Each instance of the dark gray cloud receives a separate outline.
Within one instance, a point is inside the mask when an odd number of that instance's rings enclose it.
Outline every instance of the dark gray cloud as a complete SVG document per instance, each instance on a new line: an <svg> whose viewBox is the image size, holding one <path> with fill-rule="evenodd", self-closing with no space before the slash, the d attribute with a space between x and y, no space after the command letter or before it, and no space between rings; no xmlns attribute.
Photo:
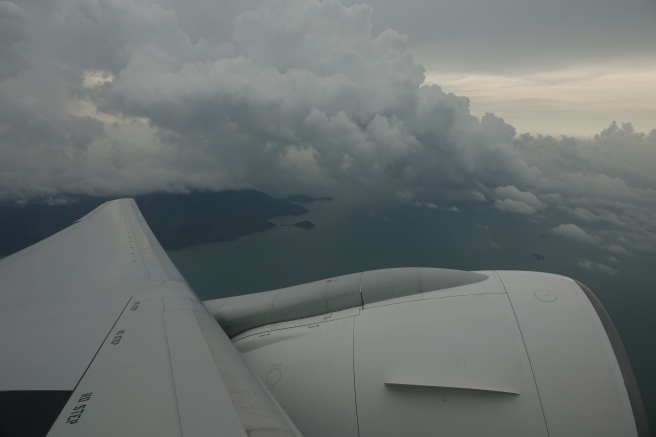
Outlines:
<svg viewBox="0 0 656 437"><path fill-rule="evenodd" d="M393 30L375 30L370 6L345 7L337 1L290 0L283 2L197 2L194 9L173 0L163 3L127 0L56 0L22 7L4 1L3 16L15 17L2 52L13 52L15 68L0 81L0 198L20 199L71 193L122 195L160 190L169 191L255 187L271 193L303 192L341 196L391 198L431 208L465 211L468 205L536 218L560 217L554 233L599 246L607 256L623 256L655 249L656 219L656 132L636 133L630 124L614 124L591 140L523 135L517 137L514 127L492 113L479 118L470 115L468 98L444 92L439 86L424 86L424 67L415 60L408 37ZM206 17L219 12L215 27Z"/></svg>
<svg viewBox="0 0 656 437"><path fill-rule="evenodd" d="M91 143L104 136L103 123L91 117L76 117L64 113L48 114L38 99L28 96L21 99L13 99L0 93L0 197L28 198L36 194L45 195L55 194L70 188L70 183L79 176L78 168L84 159Z"/></svg>
<svg viewBox="0 0 656 437"><path fill-rule="evenodd" d="M653 60L653 43L656 39L656 3L649 0L629 0L620 2L613 0L559 0L541 1L505 0L484 1L478 0L442 0L438 2L411 0L400 2L393 0L366 0L375 9L374 33L392 27L410 36L415 51L420 59L438 71L482 72L515 75L525 72L552 70L573 64L628 60L636 61L646 58ZM362 3L356 0L345 0L346 4Z"/></svg>
<svg viewBox="0 0 656 437"><path fill-rule="evenodd" d="M26 35L24 27L27 16L24 10L12 2L6 1L0 1L0 80L15 76L21 72L27 65L27 64L20 52L20 45L24 42Z"/></svg>

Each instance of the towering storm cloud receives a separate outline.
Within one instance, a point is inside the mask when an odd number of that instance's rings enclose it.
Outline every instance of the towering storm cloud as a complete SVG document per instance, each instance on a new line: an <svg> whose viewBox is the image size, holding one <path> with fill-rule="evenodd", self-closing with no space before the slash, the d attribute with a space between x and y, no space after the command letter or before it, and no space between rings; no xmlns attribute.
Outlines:
<svg viewBox="0 0 656 437"><path fill-rule="evenodd" d="M635 132L630 124L612 124L592 140L518 135L514 127L490 113L479 119L469 113L469 99L424 84L424 68L414 60L406 37L393 30L372 32L372 8L362 5L346 7L336 0L287 0L260 2L195 2L192 9L186 2L122 0L55 0L47 2L0 2L0 199L21 199L78 194L128 195L147 192L252 187L276 194L295 192L389 198L420 204L472 203L504 213L537 217L557 213L567 220L551 231L554 237L587 241L614 256L654 249L656 211L656 129L648 134Z"/></svg>

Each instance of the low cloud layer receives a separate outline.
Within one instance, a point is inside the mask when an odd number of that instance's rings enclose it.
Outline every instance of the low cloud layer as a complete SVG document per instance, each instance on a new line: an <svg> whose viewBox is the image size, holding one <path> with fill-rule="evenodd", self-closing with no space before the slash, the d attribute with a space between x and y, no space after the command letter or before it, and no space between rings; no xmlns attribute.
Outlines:
<svg viewBox="0 0 656 437"><path fill-rule="evenodd" d="M595 244L600 240L574 224L562 224L550 230L553 234L577 241L590 244Z"/></svg>
<svg viewBox="0 0 656 437"><path fill-rule="evenodd" d="M590 271L597 272L601 272L609 275L614 276L618 273L618 271L602 263L596 263L586 259L582 259L577 262L578 266Z"/></svg>
<svg viewBox="0 0 656 437"><path fill-rule="evenodd" d="M525 215L535 215L546 208L546 204L539 200L537 196L530 192L525 192L521 191L514 186L510 185L508 186L495 188L494 192L498 197L494 202L494 208L503 212L508 212Z"/></svg>
<svg viewBox="0 0 656 437"><path fill-rule="evenodd" d="M630 124L612 124L592 140L517 135L514 127L491 113L479 119L469 113L469 99L424 84L424 68L414 60L407 37L393 30L372 32L372 8L365 6L346 7L337 1L244 2L237 6L221 2L198 2L193 9L179 3L129 0L55 0L28 4L0 1L0 199L54 198L68 194L130 195L147 192L252 187L274 194L297 192L376 198L403 198L408 202L464 212L469 204L492 208L500 213L518 214L536 218L556 214L564 218L554 233L583 243L601 245L617 257L654 250L656 206L656 132L636 133Z"/></svg>

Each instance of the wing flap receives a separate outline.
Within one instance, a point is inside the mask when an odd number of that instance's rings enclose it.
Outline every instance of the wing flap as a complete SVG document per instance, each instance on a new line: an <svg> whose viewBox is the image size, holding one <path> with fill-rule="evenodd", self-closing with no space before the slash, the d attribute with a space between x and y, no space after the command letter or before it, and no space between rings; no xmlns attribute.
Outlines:
<svg viewBox="0 0 656 437"><path fill-rule="evenodd" d="M219 430L226 436L245 437L246 433L232 403L222 377L217 369L192 310L173 310L164 312L172 369L181 423L184 435L212 435Z"/></svg>

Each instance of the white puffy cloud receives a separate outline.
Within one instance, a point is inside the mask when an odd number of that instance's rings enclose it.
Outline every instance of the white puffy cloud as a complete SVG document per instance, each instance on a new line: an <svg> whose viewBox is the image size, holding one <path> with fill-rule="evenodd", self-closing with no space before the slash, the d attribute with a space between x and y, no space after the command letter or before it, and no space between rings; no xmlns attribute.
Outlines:
<svg viewBox="0 0 656 437"><path fill-rule="evenodd" d="M528 192L523 192L515 187L511 185L508 186L495 188L495 192L498 196L511 199L520 201L529 205L535 206L537 208L544 208L544 204L532 193Z"/></svg>
<svg viewBox="0 0 656 437"><path fill-rule="evenodd" d="M599 242L599 238L592 235L587 232L578 226L574 224L562 224L558 226L551 229L550 230L551 233L570 239L581 242L590 244L594 244Z"/></svg>
<svg viewBox="0 0 656 437"><path fill-rule="evenodd" d="M577 263L577 265L585 269L592 271L596 271L604 273L612 276L617 275L618 271L602 263L598 263L585 259L580 259Z"/></svg>
<svg viewBox="0 0 656 437"><path fill-rule="evenodd" d="M525 215L534 215L546 208L546 205L542 202L532 193L528 192L524 192L511 185L501 187L494 188L494 192L499 198L494 201L494 207L498 210L504 212L508 212Z"/></svg>
<svg viewBox="0 0 656 437"><path fill-rule="evenodd" d="M494 207L498 210L503 212L507 212L524 215L528 215L528 216L537 214L538 212L537 208L520 201L512 199L496 199L494 202Z"/></svg>

